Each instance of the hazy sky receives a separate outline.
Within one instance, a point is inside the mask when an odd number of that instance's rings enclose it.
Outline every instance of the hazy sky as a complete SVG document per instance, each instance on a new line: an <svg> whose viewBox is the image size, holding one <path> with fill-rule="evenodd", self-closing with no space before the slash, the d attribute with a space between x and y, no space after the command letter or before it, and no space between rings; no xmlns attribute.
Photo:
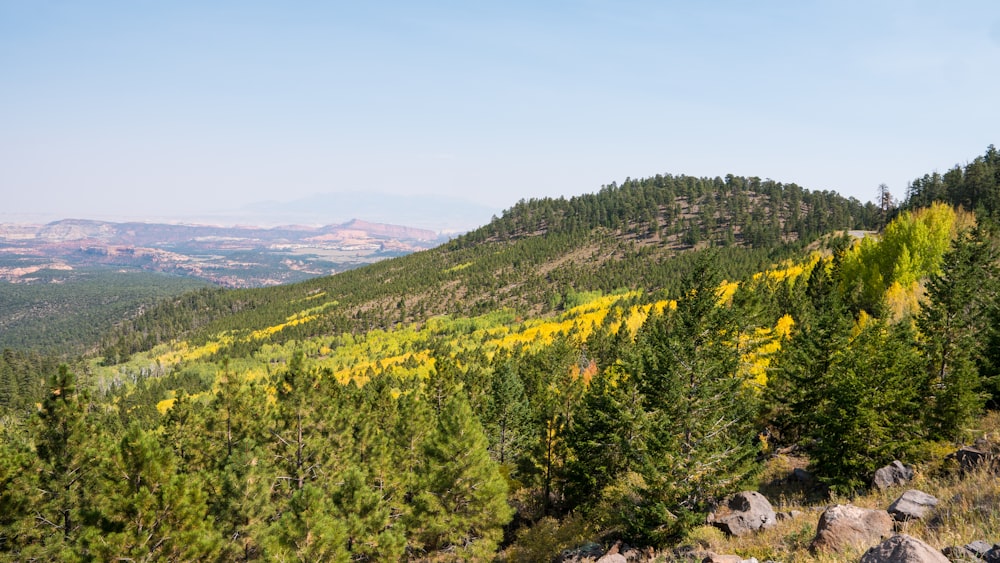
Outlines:
<svg viewBox="0 0 1000 563"><path fill-rule="evenodd" d="M1000 141L1000 1L978 1L566 1L344 2L0 0L0 214L168 216L232 208L263 200L285 200L343 190L452 195L504 209L521 198L580 194L614 181L663 173L720 176L730 173L773 179L871 200L882 181L898 196L914 177L968 161Z"/></svg>

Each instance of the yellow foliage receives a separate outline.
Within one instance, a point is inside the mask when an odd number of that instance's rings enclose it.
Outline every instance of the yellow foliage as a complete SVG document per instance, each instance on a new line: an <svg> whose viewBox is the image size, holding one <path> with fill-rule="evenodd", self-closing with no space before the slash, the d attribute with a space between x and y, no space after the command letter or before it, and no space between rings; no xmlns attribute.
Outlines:
<svg viewBox="0 0 1000 563"><path fill-rule="evenodd" d="M920 297L923 292L919 283L915 281L911 282L905 287L897 281L891 284L887 289L885 293L885 301L892 320L897 320L909 315L914 315L919 311L920 305Z"/></svg>
<svg viewBox="0 0 1000 563"><path fill-rule="evenodd" d="M795 323L794 319L790 315L786 314L778 320L773 331L783 339L789 338L792 329Z"/></svg>
<svg viewBox="0 0 1000 563"><path fill-rule="evenodd" d="M729 302L739 287L739 282L734 282L722 281L718 290L718 303L723 304Z"/></svg>
<svg viewBox="0 0 1000 563"><path fill-rule="evenodd" d="M872 322L872 318L865 310L861 310L855 323L853 328L851 337L852 339L856 337Z"/></svg>
<svg viewBox="0 0 1000 563"><path fill-rule="evenodd" d="M165 415L172 407L176 401L175 397L159 401L156 405L156 409L161 415Z"/></svg>
<svg viewBox="0 0 1000 563"><path fill-rule="evenodd" d="M447 274L456 272L468 268L474 264L471 262L467 262L465 263L459 264L450 268L443 270L443 273Z"/></svg>

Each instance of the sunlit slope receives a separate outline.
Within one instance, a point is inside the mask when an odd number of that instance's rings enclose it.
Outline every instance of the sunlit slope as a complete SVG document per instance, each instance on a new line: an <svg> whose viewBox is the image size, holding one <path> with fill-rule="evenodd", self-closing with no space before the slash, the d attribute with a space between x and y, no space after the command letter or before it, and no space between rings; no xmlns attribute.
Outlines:
<svg viewBox="0 0 1000 563"><path fill-rule="evenodd" d="M360 335L348 331L293 338L279 336L323 323L323 314L342 306L319 293L291 303L299 309L273 325L224 330L197 341L179 339L135 355L129 362L114 366L95 367L99 380L137 380L150 373L190 373L210 384L220 369L230 370L250 380L265 381L272 370L284 365L296 350L303 352L310 366L332 383L363 385L373 377L430 378L440 357L455 359L462 370L473 364L488 365L507 352L537 352L561 344L580 351L573 375L588 378L596 371L602 340L635 337L651 311L661 312L676 305L664 292L648 292L638 288L609 293L568 293L561 312L549 315L527 316L507 307L481 315L432 317L420 322L398 323L390 329L374 329ZM884 235L855 240L839 255L848 285L842 290L875 296L872 306L895 316L916 313L923 292L922 281L940 267L940 258L957 229L972 225L972 217L940 204L927 209L904 213L886 228ZM742 281L725 281L717 289L717 301L723 305L735 299L779 303L795 293L796 284L809 277L815 268L833 268L831 252L812 251L744 277ZM771 358L792 330L797 320L785 312L747 319L736 341L751 352L743 357L743 373L758 385L766 386ZM175 390L166 388L168 401L158 405L164 412Z"/></svg>
<svg viewBox="0 0 1000 563"><path fill-rule="evenodd" d="M214 340L226 356L243 357L265 345L331 334L360 334L375 329L387 330L400 324L420 323L435 315L476 316L506 308L523 317L558 313L572 306L577 293L639 288L649 292L674 290L701 250L712 248L719 252L718 268L732 280L763 270L779 260L796 256L807 243L833 230L874 228L878 210L832 192L811 192L795 185L742 177L706 178L660 176L609 186L596 193L572 198L522 201L489 224L440 247L333 276L292 285L257 290L203 291L166 303L121 326L105 338L102 354L109 366L156 345L182 338L195 348ZM289 321L310 308L319 308L306 323ZM282 329L258 338L251 334L281 325ZM231 333L231 341L217 341L216 334Z"/></svg>

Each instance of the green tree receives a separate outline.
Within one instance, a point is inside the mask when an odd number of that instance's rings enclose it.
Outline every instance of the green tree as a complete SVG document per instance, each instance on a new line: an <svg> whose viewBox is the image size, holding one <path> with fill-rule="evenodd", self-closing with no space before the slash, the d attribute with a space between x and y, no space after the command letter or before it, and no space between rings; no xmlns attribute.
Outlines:
<svg viewBox="0 0 1000 563"><path fill-rule="evenodd" d="M859 327L859 331L846 348L834 355L827 377L818 382L818 393L822 398L813 408L809 421L810 454L814 470L819 479L836 491L850 493L865 485L877 468L895 459L905 457L917 441L924 437L920 413L921 395L925 379L922 360L916 350L913 333L908 322L889 325L877 320L868 320Z"/></svg>
<svg viewBox="0 0 1000 563"><path fill-rule="evenodd" d="M466 400L459 395L448 400L438 417L437 425L423 445L423 459L418 471L409 528L414 535L414 548L427 552L446 552L456 560L483 559L494 551L502 537L503 526L508 523L514 512L506 502L507 486L499 472L497 463L490 459L486 439L481 426L473 416Z"/></svg>
<svg viewBox="0 0 1000 563"><path fill-rule="evenodd" d="M684 527L686 515L702 510L710 503L733 491L755 471L755 456L758 451L755 426L759 402L759 391L740 374L741 355L751 352L740 347L739 312L719 303L718 289L720 277L710 257L700 259L687 278L686 289L677 302L677 310L650 316L637 337L637 364L634 368L649 423L648 454L644 474L647 490L648 515L660 519L669 512L678 517L676 525ZM645 524L652 541L660 542L677 529L650 527L648 520Z"/></svg>
<svg viewBox="0 0 1000 563"><path fill-rule="evenodd" d="M88 394L78 391L75 375L63 364L49 381L49 391L32 425L32 432L38 464L38 485L41 495L35 514L38 543L22 553L26 559L34 557L68 560L75 560L83 556L78 542L86 524L93 522L95 503L88 496L95 488L97 460L103 455L100 445L101 438L88 413L90 401Z"/></svg>
<svg viewBox="0 0 1000 563"><path fill-rule="evenodd" d="M941 272L931 276L927 284L928 301L921 310L917 323L922 339L922 347L927 363L932 407L929 422L935 436L946 438L960 438L971 419L982 410L986 400L979 372L979 362L982 356L985 340L982 336L986 311L996 279L993 252L984 232L980 230L975 233L962 233L953 241L951 249L944 255Z"/></svg>
<svg viewBox="0 0 1000 563"><path fill-rule="evenodd" d="M590 506L602 501L603 492L608 487L622 480L624 474L642 471L646 462L647 421L643 403L644 397L640 394L635 378L620 366L611 366L593 378L574 416L574 424L568 435L569 447L572 453L568 474L567 494L571 506Z"/></svg>
<svg viewBox="0 0 1000 563"><path fill-rule="evenodd" d="M101 526L89 528L83 541L94 555L103 560L131 560L135 561L212 559L220 553L221 539L208 515L207 496L194 477L179 472L172 452L159 444L154 436L133 424L121 440L116 452L103 458L104 471L99 506Z"/></svg>
<svg viewBox="0 0 1000 563"><path fill-rule="evenodd" d="M491 457L509 472L514 467L529 447L532 435L530 406L525 394L524 386L512 360L505 359L494 368L490 382L486 403L482 418L490 446Z"/></svg>

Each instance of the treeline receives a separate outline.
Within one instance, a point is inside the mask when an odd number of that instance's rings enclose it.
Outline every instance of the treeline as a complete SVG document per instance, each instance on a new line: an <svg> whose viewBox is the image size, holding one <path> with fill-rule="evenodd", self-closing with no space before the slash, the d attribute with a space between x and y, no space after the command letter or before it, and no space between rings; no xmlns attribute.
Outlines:
<svg viewBox="0 0 1000 563"><path fill-rule="evenodd" d="M937 172L930 173L914 180L908 185L904 204L905 208L914 209L928 206L934 202L943 202L975 212L979 217L988 217L994 220L1000 219L1000 155L994 145L989 145L984 155L978 156L964 166L956 165L942 175Z"/></svg>
<svg viewBox="0 0 1000 563"><path fill-rule="evenodd" d="M675 291L695 260L689 252L718 247L722 274L734 280L794 254L818 236L839 229L872 229L880 219L877 208L828 192L811 192L796 185L731 176L724 179L660 176L604 188L598 193L569 199L545 199L519 203L500 218L441 247L331 276L282 287L229 292L209 291L162 304L136 319L125 322L103 339L102 354L107 364L118 363L155 345L179 337L201 343L218 332L277 325L309 305L323 308L317 322L302 324L275 333L268 341L277 343L339 332L361 333L423 320L436 314L475 315L506 307L533 316L558 310L567 291L609 291L634 286L638 279L647 291ZM264 342L244 342L219 354L242 357Z"/></svg>
<svg viewBox="0 0 1000 563"><path fill-rule="evenodd" d="M728 175L724 178L700 178L688 176L659 175L643 179L627 179L619 186L615 182L596 193L569 198L522 200L489 224L452 242L453 248L478 244L490 240L506 240L552 232L576 233L604 229L639 238L657 237L691 245L708 242L718 245L736 244L753 247L766 247L791 240L805 239L810 240L836 229L864 229L876 224L880 210L872 204L863 204L830 191L810 191L795 184Z"/></svg>

